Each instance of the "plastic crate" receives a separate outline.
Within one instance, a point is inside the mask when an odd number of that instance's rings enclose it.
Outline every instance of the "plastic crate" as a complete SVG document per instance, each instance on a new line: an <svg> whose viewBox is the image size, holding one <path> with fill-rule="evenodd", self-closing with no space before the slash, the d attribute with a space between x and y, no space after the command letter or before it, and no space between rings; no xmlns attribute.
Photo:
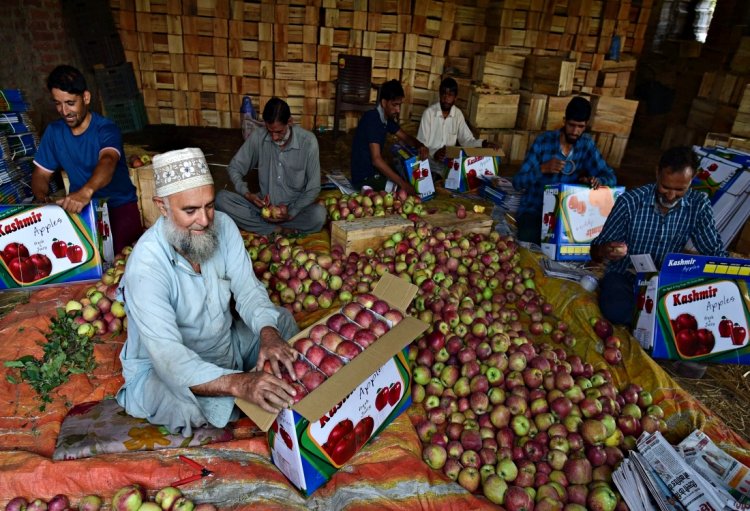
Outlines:
<svg viewBox="0 0 750 511"><path fill-rule="evenodd" d="M110 102L104 102L105 116L117 124L120 128L122 133L130 133L139 131L147 125L148 121L142 95L140 94L132 98L118 100Z"/></svg>
<svg viewBox="0 0 750 511"><path fill-rule="evenodd" d="M98 65L109 67L119 66L125 62L125 53L118 32L107 34L94 39L86 40L79 40L79 45L82 56L87 66L92 68Z"/></svg>
<svg viewBox="0 0 750 511"><path fill-rule="evenodd" d="M103 101L108 102L116 102L123 99L129 99L137 96L139 92L132 64L133 63L127 62L122 65L111 67L96 66L94 69L96 81Z"/></svg>

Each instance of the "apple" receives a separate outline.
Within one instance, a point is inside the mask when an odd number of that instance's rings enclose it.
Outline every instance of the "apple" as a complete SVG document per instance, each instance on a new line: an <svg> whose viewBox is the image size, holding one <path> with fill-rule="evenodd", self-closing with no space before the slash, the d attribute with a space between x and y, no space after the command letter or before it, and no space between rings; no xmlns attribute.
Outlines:
<svg viewBox="0 0 750 511"><path fill-rule="evenodd" d="M182 492L177 488L169 486L161 489L156 494L154 499L155 503L159 505L165 511L169 511L172 507L174 503L179 497L183 496Z"/></svg>
<svg viewBox="0 0 750 511"><path fill-rule="evenodd" d="M136 485L130 485L119 489L112 497L111 506L114 511L137 511L143 503L143 496L140 488Z"/></svg>

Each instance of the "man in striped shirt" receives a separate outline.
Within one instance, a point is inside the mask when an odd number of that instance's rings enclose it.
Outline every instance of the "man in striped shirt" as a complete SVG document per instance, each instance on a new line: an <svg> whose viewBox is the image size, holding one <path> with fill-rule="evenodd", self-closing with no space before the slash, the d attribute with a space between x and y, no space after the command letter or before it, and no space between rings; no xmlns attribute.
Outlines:
<svg viewBox="0 0 750 511"><path fill-rule="evenodd" d="M630 324L635 306L635 273L627 254L650 254L658 269L667 254L683 250L688 240L692 241L697 250L704 255L727 256L715 224L711 205L707 195L690 189L691 183L698 167L697 155L688 147L676 147L668 150L661 157L656 174L656 182L626 192L618 198L600 234L591 244L591 257L595 262L608 261L605 274L600 283L599 305L603 315L614 324Z"/></svg>
<svg viewBox="0 0 750 511"><path fill-rule="evenodd" d="M616 184L615 174L600 154L592 138L584 133L591 115L591 105L585 98L578 96L571 99L566 109L563 127L559 130L547 131L539 135L534 142L517 174L513 178L514 189L525 191L517 212L518 240L540 244L542 221L543 196L545 185L586 183L595 188L601 185L612 186Z"/></svg>

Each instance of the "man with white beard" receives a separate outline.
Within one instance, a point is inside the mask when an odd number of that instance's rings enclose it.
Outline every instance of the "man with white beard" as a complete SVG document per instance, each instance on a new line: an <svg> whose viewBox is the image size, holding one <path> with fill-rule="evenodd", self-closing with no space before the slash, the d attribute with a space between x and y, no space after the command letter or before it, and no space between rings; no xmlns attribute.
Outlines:
<svg viewBox="0 0 750 511"><path fill-rule="evenodd" d="M299 331L288 310L273 305L264 287L254 275L251 262L238 229L232 219L214 209L215 186L201 149L189 148L154 156L153 162L155 177L155 203L162 216L140 239L130 256L122 281L121 290L128 317L128 338L120 354L125 382L117 395L118 402L130 414L190 437L193 428L208 425L223 427L240 416L233 399L239 397L273 413L292 405L295 390L280 378L282 365L293 375L292 362L300 355L284 341ZM233 319L230 301L233 296L238 317ZM267 360L275 374L261 371Z"/></svg>

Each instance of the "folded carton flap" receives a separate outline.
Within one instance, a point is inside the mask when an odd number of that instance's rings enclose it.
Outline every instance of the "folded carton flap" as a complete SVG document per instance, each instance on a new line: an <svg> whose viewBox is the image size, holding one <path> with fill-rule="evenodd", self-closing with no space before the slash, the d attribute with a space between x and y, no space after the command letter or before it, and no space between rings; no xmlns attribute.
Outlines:
<svg viewBox="0 0 750 511"><path fill-rule="evenodd" d="M499 148L498 149L477 147L470 147L448 146L446 149L446 158L458 158L462 151L465 156L494 156L505 157L505 154L503 150Z"/></svg>
<svg viewBox="0 0 750 511"><path fill-rule="evenodd" d="M372 344L358 356L347 364L310 394L292 408L310 421L316 421L341 401L359 385L413 340L429 328L427 324L415 318L406 317L395 327Z"/></svg>
<svg viewBox="0 0 750 511"><path fill-rule="evenodd" d="M266 411L254 404L237 397L235 400L235 404L264 432L268 430L276 419L277 415Z"/></svg>
<svg viewBox="0 0 750 511"><path fill-rule="evenodd" d="M418 290L417 286L391 274L386 272L381 277L373 291L373 294L389 303L390 305L394 306L403 312L407 311L409 305L415 296Z"/></svg>

